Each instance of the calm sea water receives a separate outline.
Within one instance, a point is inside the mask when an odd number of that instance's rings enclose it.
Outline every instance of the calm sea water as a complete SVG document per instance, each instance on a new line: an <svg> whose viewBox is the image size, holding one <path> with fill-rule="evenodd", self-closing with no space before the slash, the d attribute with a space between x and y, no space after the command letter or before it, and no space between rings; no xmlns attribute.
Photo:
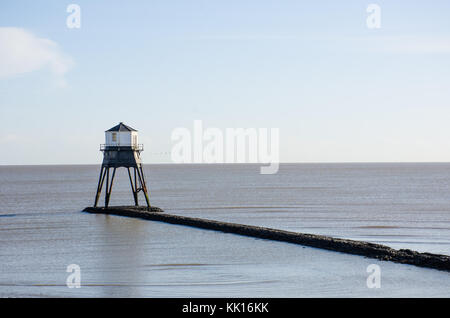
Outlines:
<svg viewBox="0 0 450 318"><path fill-rule="evenodd" d="M130 218L82 213L83 207L92 205L100 166L0 166L0 297L321 297L448 297L450 293L450 273L381 261L285 243L268 241L229 234ZM450 255L450 164L282 164L276 175L259 175L259 165L146 165L145 170L150 190L151 203L162 208L168 213L263 226L307 233L314 233L381 243L389 246ZM126 170L119 170L112 194L111 205L133 204ZM381 289L369 289L366 284L368 264L378 264L381 269ZM68 264L78 264L81 269L81 288L67 288Z"/></svg>

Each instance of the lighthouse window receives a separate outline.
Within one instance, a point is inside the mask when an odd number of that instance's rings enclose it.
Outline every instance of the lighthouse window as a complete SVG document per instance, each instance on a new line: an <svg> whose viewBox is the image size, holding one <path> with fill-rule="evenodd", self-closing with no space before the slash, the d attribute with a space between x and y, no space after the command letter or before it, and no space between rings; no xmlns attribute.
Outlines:
<svg viewBox="0 0 450 318"><path fill-rule="evenodd" d="M112 140L113 142L117 142L117 133L112 133Z"/></svg>

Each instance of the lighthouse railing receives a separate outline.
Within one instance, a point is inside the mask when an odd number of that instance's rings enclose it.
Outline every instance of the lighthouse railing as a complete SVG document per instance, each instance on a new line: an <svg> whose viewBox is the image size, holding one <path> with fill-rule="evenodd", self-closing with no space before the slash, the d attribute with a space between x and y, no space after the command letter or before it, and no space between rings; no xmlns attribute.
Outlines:
<svg viewBox="0 0 450 318"><path fill-rule="evenodd" d="M144 148L143 144L125 145L116 145L104 144L100 144L100 151L111 150L121 150L119 149L127 150L131 148L134 151L138 151L140 152L144 150Z"/></svg>

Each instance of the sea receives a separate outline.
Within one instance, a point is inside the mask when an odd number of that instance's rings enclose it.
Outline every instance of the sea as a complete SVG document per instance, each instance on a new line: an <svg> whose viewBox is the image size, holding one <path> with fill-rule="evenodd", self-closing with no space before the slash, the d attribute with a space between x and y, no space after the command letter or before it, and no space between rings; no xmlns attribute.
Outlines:
<svg viewBox="0 0 450 318"><path fill-rule="evenodd" d="M93 205L100 169L99 165L45 165L39 166L0 166L0 297L295 297L450 297L450 272L383 261L282 242L278 242L177 225L126 217L88 214L81 210ZM278 173L270 175L260 174L260 164L147 164L144 169L150 194L150 203L163 209L166 213L359 240L382 244L395 248L450 255L450 163L346 163L306 164L281 164ZM126 169L118 169L109 205L133 205L133 199ZM375 273L378 284L373 285ZM141 195L140 204L146 203Z"/></svg>

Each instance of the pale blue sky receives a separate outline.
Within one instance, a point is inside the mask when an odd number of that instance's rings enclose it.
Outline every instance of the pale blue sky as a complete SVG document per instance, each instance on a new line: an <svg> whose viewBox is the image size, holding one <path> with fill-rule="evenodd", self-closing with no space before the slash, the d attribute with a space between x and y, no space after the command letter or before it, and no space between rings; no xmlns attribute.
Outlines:
<svg viewBox="0 0 450 318"><path fill-rule="evenodd" d="M104 141L104 131L121 121L139 130L141 140L145 145L144 162L170 162L170 156L159 154L172 150L171 131L177 127L191 128L195 119L201 119L206 127L280 128L280 157L283 162L450 161L450 1L331 1L244 0L112 1L37 1L5 0L0 2L0 27L18 28L38 38L54 41L56 54L48 57L49 64L27 72L0 76L0 164L72 164L99 163L102 158L97 146ZM81 29L66 28L67 7L71 2L81 6ZM381 6L381 29L368 29L366 8L371 2ZM24 58L37 59L41 54L30 49ZM9 42L12 36L7 35L2 38Z"/></svg>

